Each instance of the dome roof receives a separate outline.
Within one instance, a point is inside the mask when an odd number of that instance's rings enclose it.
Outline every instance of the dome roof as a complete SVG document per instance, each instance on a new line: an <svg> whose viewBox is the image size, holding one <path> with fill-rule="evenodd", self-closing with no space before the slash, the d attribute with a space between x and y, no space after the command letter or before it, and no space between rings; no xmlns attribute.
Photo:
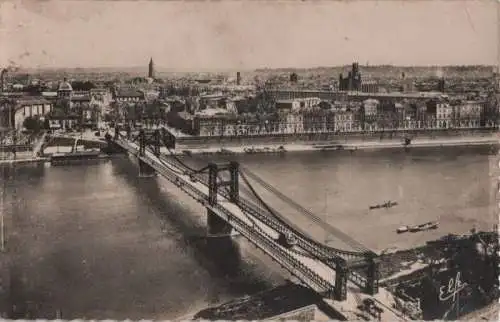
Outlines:
<svg viewBox="0 0 500 322"><path fill-rule="evenodd" d="M58 90L59 91L71 91L73 90L71 84L65 79L64 81L60 83Z"/></svg>

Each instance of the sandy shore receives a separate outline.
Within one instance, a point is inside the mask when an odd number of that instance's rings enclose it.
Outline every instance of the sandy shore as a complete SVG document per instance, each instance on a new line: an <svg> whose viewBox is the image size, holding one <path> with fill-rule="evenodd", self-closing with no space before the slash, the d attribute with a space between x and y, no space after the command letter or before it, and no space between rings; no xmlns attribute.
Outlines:
<svg viewBox="0 0 500 322"><path fill-rule="evenodd" d="M253 149L255 153L280 153L281 146L285 152L291 152L319 151L330 150L370 150L404 148L404 144L398 140L388 140L386 141L356 141L340 144L315 143L305 144L261 144L242 146L207 145L202 147L198 146L184 146L180 145L175 149L175 153L180 154L184 153L185 150L195 154L218 153L236 154L247 153L246 150ZM499 139L491 136L485 137L442 138L430 140L428 139L415 140L407 147L412 148L424 148L454 146L474 146L495 145L500 143Z"/></svg>

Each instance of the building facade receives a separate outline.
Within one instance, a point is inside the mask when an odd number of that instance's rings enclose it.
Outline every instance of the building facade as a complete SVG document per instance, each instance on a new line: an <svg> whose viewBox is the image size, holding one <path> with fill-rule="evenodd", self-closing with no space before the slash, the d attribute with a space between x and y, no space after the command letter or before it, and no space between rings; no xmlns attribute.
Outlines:
<svg viewBox="0 0 500 322"><path fill-rule="evenodd" d="M42 120L51 112L53 108L53 104L49 101L42 98L25 98L16 100L14 104L14 113L10 113L11 117L12 117L11 124L13 124L16 129L22 129L25 121L27 118L32 117L38 118Z"/></svg>

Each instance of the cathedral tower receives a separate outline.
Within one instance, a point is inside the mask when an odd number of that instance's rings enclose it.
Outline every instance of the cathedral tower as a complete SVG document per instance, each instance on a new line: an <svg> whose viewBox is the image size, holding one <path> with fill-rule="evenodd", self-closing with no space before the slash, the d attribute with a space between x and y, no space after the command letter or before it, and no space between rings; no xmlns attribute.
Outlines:
<svg viewBox="0 0 500 322"><path fill-rule="evenodd" d="M154 78L154 65L153 60L151 57L149 64L149 68L148 77L150 78Z"/></svg>

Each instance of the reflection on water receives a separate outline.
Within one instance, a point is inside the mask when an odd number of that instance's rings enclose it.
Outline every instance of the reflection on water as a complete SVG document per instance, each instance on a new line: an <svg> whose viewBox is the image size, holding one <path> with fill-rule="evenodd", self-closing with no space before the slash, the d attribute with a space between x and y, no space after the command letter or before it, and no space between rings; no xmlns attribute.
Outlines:
<svg viewBox="0 0 500 322"><path fill-rule="evenodd" d="M56 318L56 311L60 309L64 318L173 318L202 308L208 305L268 288L282 280L276 272L273 276L260 273L267 267L260 267L251 260L246 262L241 257L237 242L230 240L214 245L201 238L205 233L203 209L191 201L169 193L174 187L159 179L139 179L135 170L128 160L114 160L108 163L83 167L19 168L15 171L6 170L3 177L7 179L5 205L9 231L8 247L11 260L11 285L10 299L13 318L26 317Z"/></svg>
<svg viewBox="0 0 500 322"><path fill-rule="evenodd" d="M138 178L136 166L125 158L86 166L23 166L16 169L3 168L4 208L7 230L7 244L10 263L10 302L12 317L55 318L57 310L61 310L62 318L171 319L198 310L206 306L256 292L281 283L287 276L267 257L258 251L241 237L225 240L206 239L206 211L163 178ZM404 222L441 218L443 229L436 232L404 236L405 242L412 243L424 242L445 230L469 229L471 225L487 225L496 217L489 190L488 152L455 149L445 152L418 151L355 152L302 153L283 155L243 155L235 158L292 199L372 248L381 248L400 243L402 238L388 232ZM264 190L258 189L266 201L314 233L317 228ZM387 199L397 199L401 206L371 213L367 206Z"/></svg>

